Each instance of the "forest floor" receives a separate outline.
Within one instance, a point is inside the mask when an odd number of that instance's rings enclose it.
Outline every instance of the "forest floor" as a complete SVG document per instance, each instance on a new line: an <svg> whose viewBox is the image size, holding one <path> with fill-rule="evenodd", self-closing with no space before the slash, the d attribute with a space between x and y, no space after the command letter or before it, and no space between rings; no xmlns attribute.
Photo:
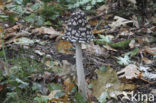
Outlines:
<svg viewBox="0 0 156 103"><path fill-rule="evenodd" d="M146 20L144 26L140 26L134 11L131 15L132 19L123 13L104 13L107 6L104 5L95 10L95 13L87 13L89 24L92 26L93 32L96 38L92 43L86 44L82 44L83 56L83 64L85 69L86 81L88 85L87 92L88 90L89 100L85 101L82 96L78 92L75 65L75 46L67 41L60 40L62 35L63 35L65 22L69 18L72 11L68 11L58 19L63 22L61 26L56 25L54 26L55 23L49 26L36 26L32 23L23 23L24 17L18 18L14 18L16 22L10 23L8 19L1 21L0 66L0 102L5 103L71 103L145 103L156 103L156 69L155 71L156 63L156 15ZM103 12L103 15L99 14Z"/></svg>

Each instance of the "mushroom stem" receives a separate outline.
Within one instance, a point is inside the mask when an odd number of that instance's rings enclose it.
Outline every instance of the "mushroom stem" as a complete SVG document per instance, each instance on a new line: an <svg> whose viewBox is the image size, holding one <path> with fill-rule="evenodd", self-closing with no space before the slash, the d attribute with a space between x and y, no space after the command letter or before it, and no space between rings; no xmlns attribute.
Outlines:
<svg viewBox="0 0 156 103"><path fill-rule="evenodd" d="M76 46L76 67L77 71L78 85L79 91L85 99L88 99L87 91L85 77L84 71L83 64L82 54L81 43L78 43L77 41Z"/></svg>

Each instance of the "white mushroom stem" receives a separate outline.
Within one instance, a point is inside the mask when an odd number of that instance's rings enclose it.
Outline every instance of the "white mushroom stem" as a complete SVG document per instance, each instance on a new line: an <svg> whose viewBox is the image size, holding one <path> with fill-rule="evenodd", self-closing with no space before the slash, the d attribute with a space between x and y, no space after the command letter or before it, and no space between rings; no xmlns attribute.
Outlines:
<svg viewBox="0 0 156 103"><path fill-rule="evenodd" d="M76 67L77 71L78 85L79 91L86 100L88 98L86 84L84 71L83 64L82 54L81 43L78 43L77 41L76 46Z"/></svg>

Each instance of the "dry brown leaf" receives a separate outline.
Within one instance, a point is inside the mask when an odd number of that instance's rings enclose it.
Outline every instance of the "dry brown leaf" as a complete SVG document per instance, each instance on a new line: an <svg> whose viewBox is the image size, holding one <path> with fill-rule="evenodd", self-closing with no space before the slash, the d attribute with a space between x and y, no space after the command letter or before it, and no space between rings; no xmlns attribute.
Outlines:
<svg viewBox="0 0 156 103"><path fill-rule="evenodd" d="M144 53L148 53L154 56L155 54L156 56L156 47L151 48L147 46L145 46L143 51Z"/></svg>
<svg viewBox="0 0 156 103"><path fill-rule="evenodd" d="M64 79L64 83L66 92L71 92L71 91L75 85L74 86L74 82L73 84L69 78L68 77L65 81Z"/></svg>
<svg viewBox="0 0 156 103"><path fill-rule="evenodd" d="M117 76L116 70L115 72L112 68L106 68L108 69L104 72L99 70L96 70L96 71L98 78L97 80L92 80L91 82L93 86L93 95L98 98L103 94L101 93L107 93L108 95L107 97L109 98L114 97L112 98L117 98L117 95L119 95L119 91L120 92L124 90L132 90L136 88L137 88L137 86L133 84L125 84L121 83Z"/></svg>
<svg viewBox="0 0 156 103"><path fill-rule="evenodd" d="M137 16L133 15L132 18L133 23L138 29L140 27L139 24Z"/></svg>
<svg viewBox="0 0 156 103"><path fill-rule="evenodd" d="M0 83L0 91L1 91L7 87L7 85L5 84L1 85Z"/></svg>
<svg viewBox="0 0 156 103"><path fill-rule="evenodd" d="M117 20L108 25L113 29L113 30L121 26L124 26L130 23L134 23L133 22L132 20L128 20L118 16L116 16L115 15L114 20Z"/></svg>
<svg viewBox="0 0 156 103"><path fill-rule="evenodd" d="M2 0L0 0L0 11L4 9L4 5Z"/></svg>
<svg viewBox="0 0 156 103"><path fill-rule="evenodd" d="M93 34L100 34L105 32L107 30L103 29L101 30L93 30Z"/></svg>
<svg viewBox="0 0 156 103"><path fill-rule="evenodd" d="M37 28L33 30L32 29L32 33L38 33L38 35L45 34L49 34L50 35L49 38L52 38L50 39L57 37L60 33L52 28L53 27L48 28L44 27L39 27L41 28Z"/></svg>
<svg viewBox="0 0 156 103"><path fill-rule="evenodd" d="M153 61L145 57L144 58L143 56L142 61L144 61L145 64L151 64L155 61Z"/></svg>
<svg viewBox="0 0 156 103"><path fill-rule="evenodd" d="M102 46L108 50L109 50L117 52L117 50L107 45Z"/></svg>
<svg viewBox="0 0 156 103"><path fill-rule="evenodd" d="M90 25L95 26L98 24L98 20L90 20L89 23Z"/></svg>
<svg viewBox="0 0 156 103"><path fill-rule="evenodd" d="M75 69L75 65L74 65L70 63L66 60L62 60L62 66L63 70L59 73L59 76L68 76L73 74L76 73Z"/></svg>
<svg viewBox="0 0 156 103"><path fill-rule="evenodd" d="M138 76L139 76L141 72L139 71L137 66L133 64L130 64L124 68L116 73L121 76L118 77L120 78L124 78L125 77L127 79L131 79L138 78ZM121 73L122 75L120 75ZM123 73L124 73L125 74L123 74Z"/></svg>
<svg viewBox="0 0 156 103"><path fill-rule="evenodd" d="M101 47L98 45L91 44L87 45L83 44L82 47L82 49L86 49L88 51L93 54L100 55L106 54L105 53L105 49Z"/></svg>
<svg viewBox="0 0 156 103"><path fill-rule="evenodd" d="M109 6L107 5L103 5L99 7L96 11L97 14L104 13L104 12L107 13L109 8Z"/></svg>
<svg viewBox="0 0 156 103"><path fill-rule="evenodd" d="M17 32L21 27L22 29L22 25L20 24L18 24L5 30L5 33L7 34ZM8 35L6 35L6 36L7 36Z"/></svg>
<svg viewBox="0 0 156 103"><path fill-rule="evenodd" d="M66 41L60 40L58 44L57 45L57 50L61 53L63 53L70 54L70 50L72 47L72 45L68 42L70 41Z"/></svg>
<svg viewBox="0 0 156 103"><path fill-rule="evenodd" d="M134 48L136 45L135 40L131 40L129 44L130 49L131 48Z"/></svg>

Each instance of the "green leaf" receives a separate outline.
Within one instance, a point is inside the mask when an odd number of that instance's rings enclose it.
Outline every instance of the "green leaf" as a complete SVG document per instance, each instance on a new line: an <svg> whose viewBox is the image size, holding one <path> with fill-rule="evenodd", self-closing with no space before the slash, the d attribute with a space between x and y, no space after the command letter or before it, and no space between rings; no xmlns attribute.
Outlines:
<svg viewBox="0 0 156 103"><path fill-rule="evenodd" d="M38 102L36 103L47 103L48 101L48 97L44 96L40 97L35 97L34 100Z"/></svg>
<svg viewBox="0 0 156 103"><path fill-rule="evenodd" d="M35 21L35 16L36 18L35 14L32 13L31 15L25 17L25 21L30 23L34 23Z"/></svg>
<svg viewBox="0 0 156 103"><path fill-rule="evenodd" d="M118 61L119 64L122 65L127 65L131 63L130 59L128 55L123 56L125 57L117 57Z"/></svg>
<svg viewBox="0 0 156 103"><path fill-rule="evenodd" d="M124 49L129 47L129 44L131 40L125 40L120 42L108 44L112 47L115 48Z"/></svg>
<svg viewBox="0 0 156 103"><path fill-rule="evenodd" d="M22 88L26 88L29 84L30 83L25 82L18 78L16 78L16 82L21 84L17 87L24 89Z"/></svg>
<svg viewBox="0 0 156 103"><path fill-rule="evenodd" d="M36 3L30 7L32 10L36 10L40 8L42 5L41 3Z"/></svg>
<svg viewBox="0 0 156 103"><path fill-rule="evenodd" d="M48 85L48 87L50 91L57 90L63 90L63 88L58 84L52 83Z"/></svg>
<svg viewBox="0 0 156 103"><path fill-rule="evenodd" d="M44 18L40 16L36 16L36 18L35 22L36 20L35 25L40 26L44 24Z"/></svg>
<svg viewBox="0 0 156 103"><path fill-rule="evenodd" d="M102 39L98 39L102 42L109 43L111 42L111 38L109 36L99 35L101 34L97 35Z"/></svg>
<svg viewBox="0 0 156 103"><path fill-rule="evenodd" d="M12 0L19 5L21 5L23 2L23 0Z"/></svg>
<svg viewBox="0 0 156 103"><path fill-rule="evenodd" d="M49 26L53 25L52 24L50 21L46 21L45 23L44 21L44 25Z"/></svg>
<svg viewBox="0 0 156 103"><path fill-rule="evenodd" d="M108 92L106 91L102 93L98 99L99 102L102 103L106 103L106 100L108 96Z"/></svg>
<svg viewBox="0 0 156 103"><path fill-rule="evenodd" d="M41 87L42 86L38 83L33 83L32 90L35 91L39 90Z"/></svg>
<svg viewBox="0 0 156 103"><path fill-rule="evenodd" d="M76 103L87 103L82 96L78 93L76 93L74 97L75 97L76 101Z"/></svg>
<svg viewBox="0 0 156 103"><path fill-rule="evenodd" d="M131 57L136 56L134 55L138 54L139 50L140 49L136 48L135 49L123 55L129 55Z"/></svg>
<svg viewBox="0 0 156 103"><path fill-rule="evenodd" d="M86 10L89 10L93 7L89 5L88 5L86 8Z"/></svg>
<svg viewBox="0 0 156 103"><path fill-rule="evenodd" d="M96 3L96 0L92 0L91 3L93 5L97 4Z"/></svg>
<svg viewBox="0 0 156 103"><path fill-rule="evenodd" d="M62 91L58 92L54 95L55 98L59 98L65 96L65 93Z"/></svg>

